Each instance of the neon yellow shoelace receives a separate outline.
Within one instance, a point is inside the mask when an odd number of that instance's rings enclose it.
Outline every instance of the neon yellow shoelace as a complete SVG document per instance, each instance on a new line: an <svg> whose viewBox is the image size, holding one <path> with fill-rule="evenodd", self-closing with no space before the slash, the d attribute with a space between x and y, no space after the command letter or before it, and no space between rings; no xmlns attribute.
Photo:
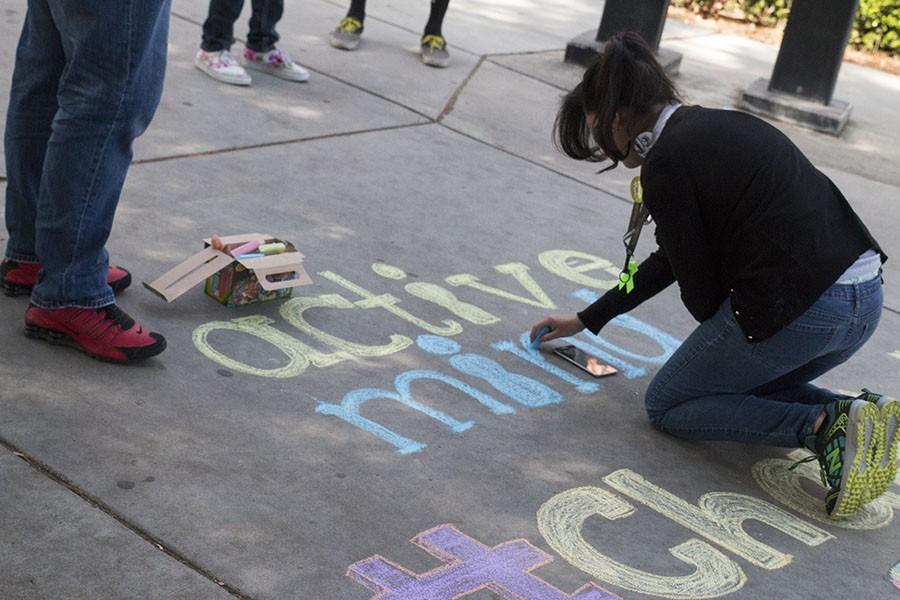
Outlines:
<svg viewBox="0 0 900 600"><path fill-rule="evenodd" d="M443 49L446 45L446 41L442 36L436 35L424 35L421 40L421 44L429 46L432 50L437 49Z"/></svg>
<svg viewBox="0 0 900 600"><path fill-rule="evenodd" d="M350 17L346 17L339 22L338 30L342 32L354 33L362 28L362 23L358 20L354 18Z"/></svg>

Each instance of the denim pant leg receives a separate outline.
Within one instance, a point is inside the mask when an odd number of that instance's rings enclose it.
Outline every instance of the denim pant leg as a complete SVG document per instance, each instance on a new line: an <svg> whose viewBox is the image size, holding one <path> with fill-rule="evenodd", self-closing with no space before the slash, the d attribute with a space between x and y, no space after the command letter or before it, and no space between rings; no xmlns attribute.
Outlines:
<svg viewBox="0 0 900 600"><path fill-rule="evenodd" d="M210 0L208 15L202 27L202 34L201 49L206 52L217 52L230 49L234 41L234 24L243 9L244 0Z"/></svg>
<svg viewBox="0 0 900 600"><path fill-rule="evenodd" d="M147 128L161 96L166 60L170 0L31 0L31 4L48 6L65 51L66 63L58 84L58 109L53 120L45 156L36 212L35 249L43 268L32 294L32 303L45 308L78 307L94 308L114 303L114 297L107 283L108 256L104 247L109 234L120 194L132 156L132 142Z"/></svg>
<svg viewBox="0 0 900 600"><path fill-rule="evenodd" d="M46 153L53 120L58 109L57 98L58 85L66 60L59 32L55 25L47 2L30 0L16 54L15 67L12 80L4 137L7 180L6 190L5 219L9 235L5 256L16 261L34 263L39 262L35 246L35 227L37 203Z"/></svg>
<svg viewBox="0 0 900 600"><path fill-rule="evenodd" d="M689 439L737 441L787 447L800 447L822 409L819 403L823 393L801 379L815 377L850 357L874 332L881 309L881 283L877 281L857 286L833 286L802 316L773 337L757 344L747 342L732 313L730 301L725 302L714 317L701 324L662 368L649 387L646 398L648 416L658 429ZM766 392L766 396L756 395L757 390Z"/></svg>
<svg viewBox="0 0 900 600"><path fill-rule="evenodd" d="M848 396L808 383L846 361L856 353L874 333L880 320L883 301L883 285L881 279L877 279L852 286L832 286L809 311L814 312L821 311L818 316L828 318L851 308L847 305L851 298L855 304L853 308L854 316L849 323L846 339L833 350L816 358L804 365L752 391L753 395L775 400L821 405L839 398L848 398ZM813 320L808 313L807 320Z"/></svg>
<svg viewBox="0 0 900 600"><path fill-rule="evenodd" d="M280 38L275 29L283 14L284 4L283 0L252 0L252 14L249 25L249 31L247 39L247 47L255 52L267 52L273 49Z"/></svg>

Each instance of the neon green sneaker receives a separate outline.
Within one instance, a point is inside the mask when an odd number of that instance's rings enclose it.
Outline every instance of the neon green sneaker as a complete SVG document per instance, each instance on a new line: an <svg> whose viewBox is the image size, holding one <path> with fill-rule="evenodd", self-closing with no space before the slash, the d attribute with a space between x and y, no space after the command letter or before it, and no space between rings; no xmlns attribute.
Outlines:
<svg viewBox="0 0 900 600"><path fill-rule="evenodd" d="M329 40L332 46L339 49L349 50L353 50L359 45L364 27L362 21L348 16L340 21L337 28L331 32Z"/></svg>
<svg viewBox="0 0 900 600"><path fill-rule="evenodd" d="M830 488L826 498L826 512L835 519L845 518L857 512L866 502L875 497L869 475L872 465L872 443L875 436L880 412L876 404L857 398L836 400L824 406L826 415L813 443L815 455L801 462L814 459L819 461L823 484Z"/></svg>
<svg viewBox="0 0 900 600"><path fill-rule="evenodd" d="M878 416L873 433L870 454L867 458L867 475L869 482L864 497L866 502L876 499L889 489L896 476L898 468L898 429L900 429L900 401L873 392L863 387L862 393L857 398L875 405L878 410Z"/></svg>

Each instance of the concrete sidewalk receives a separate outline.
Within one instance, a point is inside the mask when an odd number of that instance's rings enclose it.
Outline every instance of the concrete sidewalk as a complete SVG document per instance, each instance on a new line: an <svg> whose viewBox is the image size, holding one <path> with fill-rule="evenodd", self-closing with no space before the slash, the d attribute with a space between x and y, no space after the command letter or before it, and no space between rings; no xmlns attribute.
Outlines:
<svg viewBox="0 0 900 600"><path fill-rule="evenodd" d="M653 432L643 411L642 394L658 367L695 326L672 288L595 336L576 337L621 368L614 378L590 382L551 357L525 350L521 337L543 314L575 311L612 282L623 258L621 238L630 210L627 170L596 176L597 166L572 162L551 148L550 131L561 93L579 80L580 70L560 62L566 41L597 24L603 8L588 1L452 0L444 28L454 61L448 70L427 69L415 54L428 3L410 0L370 3L362 46L352 54L330 48L326 36L347 10L343 2L312 0L288 6L279 30L284 48L314 73L309 84L293 84L257 74L250 88L225 87L192 67L207 4L204 0L174 0L166 90L157 117L137 147L109 246L112 257L148 282L201 248L203 237L261 230L292 240L304 254L315 285L297 290L292 300L225 309L196 289L169 305L137 284L121 297L122 307L166 335L170 346L162 356L131 368L112 366L22 337L23 298L0 300L0 305L0 490L0 599L301 599L306 600L543 599L658 598L806 599L833 596L884 599L900 597L888 574L900 558L895 510L900 510L900 486L847 522L825 518L816 469L787 470L786 450L682 441ZM844 137L836 138L778 124L844 192L893 259L886 264L886 310L877 334L851 362L822 378L833 389L900 391L900 146L899 77L844 64L835 96L856 106ZM777 48L669 21L662 45L684 54L678 83L691 103L731 107L743 86L771 72ZM9 77L25 3L0 0L0 111L5 111Z"/></svg>

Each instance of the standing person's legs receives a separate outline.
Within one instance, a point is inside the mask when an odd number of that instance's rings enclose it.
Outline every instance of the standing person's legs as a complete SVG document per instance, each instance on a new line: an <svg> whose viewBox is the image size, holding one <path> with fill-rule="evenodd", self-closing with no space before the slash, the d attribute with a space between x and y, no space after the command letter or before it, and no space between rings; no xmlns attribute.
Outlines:
<svg viewBox="0 0 900 600"><path fill-rule="evenodd" d="M15 71L25 73L35 64L53 77L18 75L14 78L10 112L11 126L6 135L15 142L7 150L14 168L9 171L11 194L6 208L13 216L10 252L22 259L30 258L28 246L29 220L33 220L33 254L43 265L26 314L26 332L31 336L74 345L99 358L120 362L153 356L165 349L165 339L141 326L114 306L113 292L108 283L108 257L105 247L132 154L132 141L146 129L160 99L165 68L170 0L29 0L29 17ZM56 107L47 126L54 86ZM27 132L28 122L35 126L33 138ZM32 113L29 101L41 108Z"/></svg>
<svg viewBox="0 0 900 600"><path fill-rule="evenodd" d="M5 214L9 237L6 249L6 257L14 261L37 265L39 260L35 247L35 231L36 209L47 146L51 133L51 125L58 109L57 98L58 84L66 62L61 40L46 2L30 1L17 50L5 130L5 153L7 178Z"/></svg>
<svg viewBox="0 0 900 600"><path fill-rule="evenodd" d="M35 227L37 203L40 189L45 157L54 119L59 107L57 100L59 82L67 61L59 33L47 2L30 2L17 51L5 131L6 160L8 179L6 194L6 222L9 235L5 258L0 265L0 283L5 294L11 296L30 295L37 280L41 267L35 246ZM106 280L117 294L131 284L131 274L119 267L110 267Z"/></svg>
<svg viewBox="0 0 900 600"><path fill-rule="evenodd" d="M44 271L32 294L32 303L43 308L81 307L95 308L115 303L107 281L108 256L104 247L109 234L118 200L132 156L132 142L147 128L161 97L165 69L169 0L32 0L50 7L68 61L58 87L58 105L45 155L37 207L35 247Z"/></svg>
<svg viewBox="0 0 900 600"><path fill-rule="evenodd" d="M749 344L733 316L729 300L725 302L715 316L700 325L656 375L646 394L647 412L655 427L676 436L694 439L737 441L787 447L801 447L821 412L823 403L834 399L835 395L807 382L846 360L868 340L878 323L882 298L880 281L875 280L856 286L833 286L802 316L773 337L758 344Z"/></svg>
<svg viewBox="0 0 900 600"><path fill-rule="evenodd" d="M356 19L361 22L364 21L365 17L366 0L351 0L351 4L348 10L347 17Z"/></svg>
<svg viewBox="0 0 900 600"><path fill-rule="evenodd" d="M365 18L366 0L352 0L346 16L339 23L336 29L331 32L329 40L333 47L345 50L354 50L359 44L364 27L363 23Z"/></svg>
<svg viewBox="0 0 900 600"><path fill-rule="evenodd" d="M201 48L204 52L218 52L224 50L229 50L234 42L233 32L235 23L243 8L244 0L211 0L209 8L208 16L203 25Z"/></svg>
<svg viewBox="0 0 900 600"><path fill-rule="evenodd" d="M251 84L252 80L245 70L231 54L230 49L234 41L234 24L242 11L244 0L210 0L208 16L203 25L202 32L201 48L196 55L194 63L198 69L216 80L234 85L247 86Z"/></svg>
<svg viewBox="0 0 900 600"><path fill-rule="evenodd" d="M250 29L245 50L243 54L243 63L245 67L266 73L285 80L296 82L304 82L309 80L311 74L306 69L291 59L287 52L275 46L280 37L274 28L282 17L284 6L283 0L252 0L252 15L250 21Z"/></svg>
<svg viewBox="0 0 900 600"><path fill-rule="evenodd" d="M450 55L447 49L447 43L441 32L443 20L450 0L431 0L430 13L420 43L420 52L423 62L429 66L441 68L449 66L450 60Z"/></svg>
<svg viewBox="0 0 900 600"><path fill-rule="evenodd" d="M431 35L442 36L442 24L449 4L449 0L431 0L429 17L424 29L423 35Z"/></svg>
<svg viewBox="0 0 900 600"><path fill-rule="evenodd" d="M249 25L249 30L246 47L257 53L265 53L275 48L275 45L280 38L275 29L277 24L283 16L284 4L283 0L252 0L252 13Z"/></svg>

